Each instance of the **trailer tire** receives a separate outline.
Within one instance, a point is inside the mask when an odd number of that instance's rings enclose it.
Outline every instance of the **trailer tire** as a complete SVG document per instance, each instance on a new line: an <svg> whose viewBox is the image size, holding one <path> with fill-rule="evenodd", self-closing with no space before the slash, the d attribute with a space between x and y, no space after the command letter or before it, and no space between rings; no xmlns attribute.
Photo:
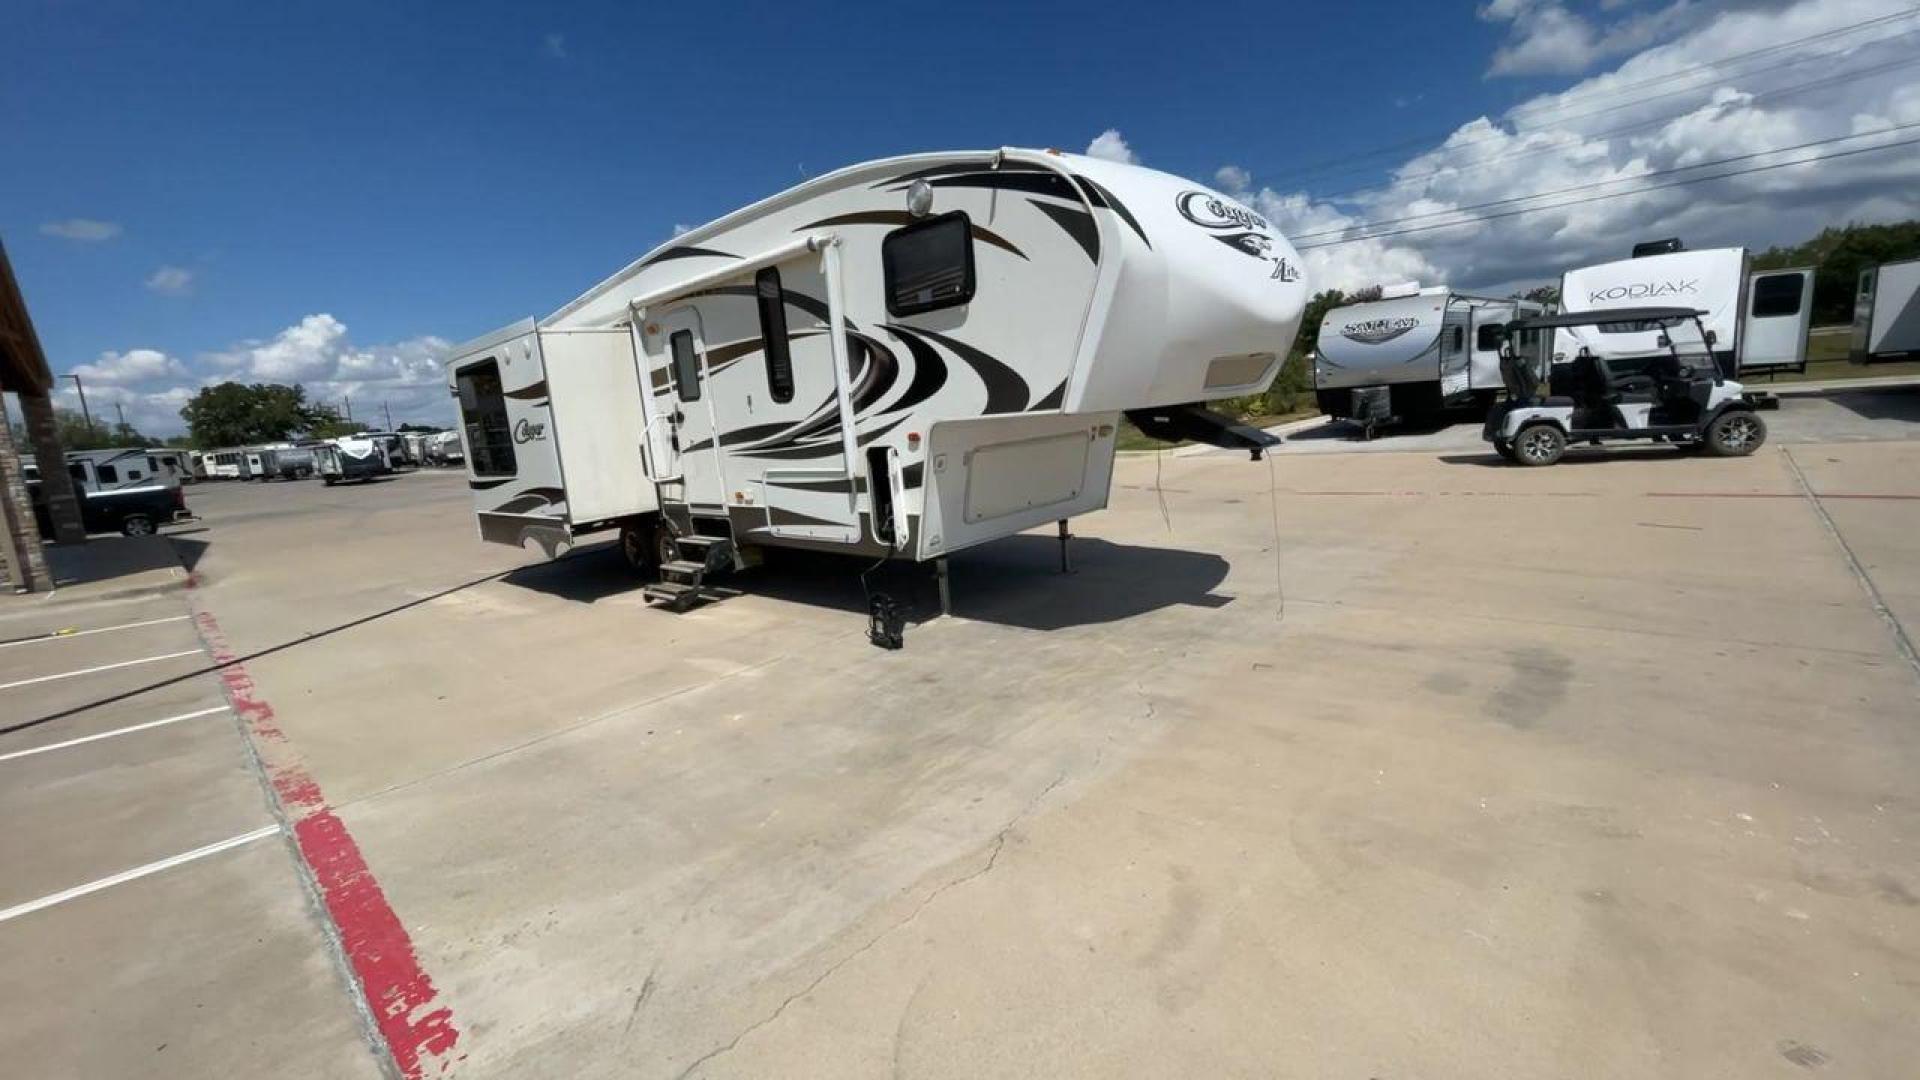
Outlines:
<svg viewBox="0 0 1920 1080"><path fill-rule="evenodd" d="M325 486L334 486L338 478L329 476L322 479Z"/></svg>
<svg viewBox="0 0 1920 1080"><path fill-rule="evenodd" d="M123 535L130 537L154 535L156 529L152 519L145 515L139 514L132 514L123 518L120 524L120 530Z"/></svg>
<svg viewBox="0 0 1920 1080"><path fill-rule="evenodd" d="M640 519L624 525L620 528L618 548L629 570L638 576L651 579L661 563L662 536L666 536L670 544L670 534L657 519Z"/></svg>
<svg viewBox="0 0 1920 1080"><path fill-rule="evenodd" d="M1516 463L1530 467L1550 466L1558 462L1564 454L1566 447L1566 437L1557 425L1547 422L1534 422L1524 426L1517 432L1513 444Z"/></svg>
<svg viewBox="0 0 1920 1080"><path fill-rule="evenodd" d="M1708 452L1715 456L1726 457L1745 456L1750 454L1765 442L1767 431L1764 421L1753 412L1742 407L1725 410L1709 424L1704 440Z"/></svg>

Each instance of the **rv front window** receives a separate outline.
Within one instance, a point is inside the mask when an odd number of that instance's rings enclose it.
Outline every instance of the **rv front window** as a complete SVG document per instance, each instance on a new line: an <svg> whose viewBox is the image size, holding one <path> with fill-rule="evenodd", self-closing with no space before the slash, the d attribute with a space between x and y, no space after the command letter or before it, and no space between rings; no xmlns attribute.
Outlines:
<svg viewBox="0 0 1920 1080"><path fill-rule="evenodd" d="M516 461L508 412L497 361L490 358L461 370L457 376L458 394L469 447L472 472L477 476L511 476L516 472Z"/></svg>
<svg viewBox="0 0 1920 1080"><path fill-rule="evenodd" d="M756 275L755 284L770 396L775 403L789 403L794 397L794 383L782 284L777 268L767 266Z"/></svg>
<svg viewBox="0 0 1920 1080"><path fill-rule="evenodd" d="M700 373L691 330L683 329L674 332L669 338L676 391L681 401L690 402L700 400Z"/></svg>
<svg viewBox="0 0 1920 1080"><path fill-rule="evenodd" d="M973 297L976 285L970 221L964 211L956 211L907 225L888 234L881 243L887 310L896 317L967 304Z"/></svg>
<svg viewBox="0 0 1920 1080"><path fill-rule="evenodd" d="M1794 316L1799 314L1804 286L1804 276L1797 274L1780 274L1760 277L1754 284L1751 312L1755 318Z"/></svg>

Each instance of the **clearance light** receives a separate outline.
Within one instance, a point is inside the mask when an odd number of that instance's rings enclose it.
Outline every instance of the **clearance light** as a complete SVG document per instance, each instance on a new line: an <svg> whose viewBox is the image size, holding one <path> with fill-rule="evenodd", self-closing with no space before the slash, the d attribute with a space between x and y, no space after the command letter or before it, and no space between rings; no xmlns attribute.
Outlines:
<svg viewBox="0 0 1920 1080"><path fill-rule="evenodd" d="M920 434L916 432L911 432L907 434L907 446L910 451L918 449L921 438Z"/></svg>

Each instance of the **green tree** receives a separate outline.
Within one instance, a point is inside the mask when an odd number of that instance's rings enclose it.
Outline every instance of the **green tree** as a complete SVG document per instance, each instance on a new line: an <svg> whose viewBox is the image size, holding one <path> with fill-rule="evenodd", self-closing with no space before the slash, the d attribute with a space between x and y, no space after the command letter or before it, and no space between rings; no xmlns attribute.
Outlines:
<svg viewBox="0 0 1920 1080"><path fill-rule="evenodd" d="M1920 256L1920 219L1902 222L1867 226L1849 224L1840 228L1828 227L1803 244L1771 247L1753 258L1753 267L1756 271L1813 265L1816 269L1812 321L1817 325L1850 324L1860 271L1884 262Z"/></svg>
<svg viewBox="0 0 1920 1080"><path fill-rule="evenodd" d="M204 449L281 441L310 431L334 417L330 409L306 402L304 387L257 383L248 385L228 382L201 389L181 410L180 415L187 422L194 444Z"/></svg>

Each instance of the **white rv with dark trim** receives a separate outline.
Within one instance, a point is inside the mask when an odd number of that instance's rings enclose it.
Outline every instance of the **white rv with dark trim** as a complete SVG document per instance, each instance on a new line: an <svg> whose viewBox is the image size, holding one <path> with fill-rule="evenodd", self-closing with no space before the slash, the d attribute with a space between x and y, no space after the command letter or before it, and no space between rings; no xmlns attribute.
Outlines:
<svg viewBox="0 0 1920 1080"><path fill-rule="evenodd" d="M1849 358L1858 364L1920 357L1920 259L1909 259L1862 270L1856 295Z"/></svg>
<svg viewBox="0 0 1920 1080"><path fill-rule="evenodd" d="M1698 310L1719 367L1726 377L1776 370L1804 371L1815 273L1808 267L1752 272L1747 248L1685 250L1677 239L1637 245L1632 258L1566 271L1561 282L1561 310L1570 314L1629 307L1674 306ZM1667 354L1661 327L1626 322L1562 328L1555 333L1553 359L1556 364L1571 363L1582 351L1604 359L1651 359Z"/></svg>
<svg viewBox="0 0 1920 1080"><path fill-rule="evenodd" d="M344 481L363 481L393 472L386 439L351 434L326 441L311 447L313 470L322 478L324 485L331 486Z"/></svg>
<svg viewBox="0 0 1920 1080"><path fill-rule="evenodd" d="M1388 415L1402 417L1430 416L1477 400L1483 409L1501 389L1500 328L1511 320L1545 313L1543 305L1530 301L1471 296L1442 287L1421 288L1412 284L1383 289L1381 299L1331 309L1323 319L1312 360L1317 403L1322 412L1337 419L1367 416L1372 401L1385 391Z"/></svg>
<svg viewBox="0 0 1920 1080"><path fill-rule="evenodd" d="M1308 291L1294 251L1267 220L1223 195L1164 173L1055 151L1007 150L900 157L842 169L739 211L653 250L544 320L518 323L454 350L448 362L482 539L561 552L583 533L617 526L634 562L710 568L760 546L797 546L923 561L1105 506L1121 415L1160 437L1190 437L1256 451L1276 440L1208 413L1199 403L1259 391L1272 381L1297 329Z"/></svg>

